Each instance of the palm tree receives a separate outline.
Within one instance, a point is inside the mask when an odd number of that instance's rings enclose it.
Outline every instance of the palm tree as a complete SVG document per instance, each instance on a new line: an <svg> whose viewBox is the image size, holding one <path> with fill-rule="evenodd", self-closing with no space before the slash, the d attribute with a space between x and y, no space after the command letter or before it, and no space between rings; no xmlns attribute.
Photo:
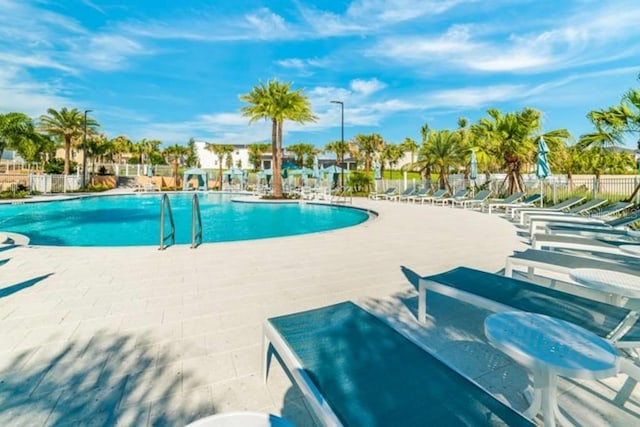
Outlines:
<svg viewBox="0 0 640 427"><path fill-rule="evenodd" d="M537 110L530 108L526 108L518 112L503 114L498 109L488 109L489 117L480 119L478 123L471 127L471 133L478 143L490 154L502 162L502 166L507 172L506 180L509 194L525 191L522 175L522 169L525 164L532 163L537 151L537 140L542 135L552 151L565 142L571 136L566 129L559 129L540 134L542 114Z"/></svg>
<svg viewBox="0 0 640 427"><path fill-rule="evenodd" d="M22 141L30 139L35 133L35 128L33 122L30 117L22 113L15 112L11 112L6 114L0 114L0 160L3 153L6 148L12 148L17 149Z"/></svg>
<svg viewBox="0 0 640 427"><path fill-rule="evenodd" d="M402 157L404 155L404 151L402 147L398 145L392 144L388 144L382 149L381 156L381 160L389 163L389 178L391 178L391 172L394 167Z"/></svg>
<svg viewBox="0 0 640 427"><path fill-rule="evenodd" d="M215 154L218 158L219 171L218 176L219 189L222 189L222 182L223 176L222 177L223 164L224 157L230 155L234 151L234 147L232 145L220 144L212 144L206 143L205 149Z"/></svg>
<svg viewBox="0 0 640 427"><path fill-rule="evenodd" d="M185 157L189 155L190 151L188 147L177 144L175 144L164 149L163 154L168 163L172 164L172 168L175 186L177 188L179 187L178 174L178 170L179 166Z"/></svg>
<svg viewBox="0 0 640 427"><path fill-rule="evenodd" d="M372 161L375 155L382 151L385 145L385 142L379 134L373 134L367 135L357 134L354 141L357 146L360 155L364 161L365 171L366 174L370 173Z"/></svg>
<svg viewBox="0 0 640 427"><path fill-rule="evenodd" d="M69 164L71 148L74 141L79 141L83 135L85 122L83 113L75 108L70 110L65 107L58 111L51 108L47 109L47 114L40 116L40 122L39 129L50 136L57 137L63 140L65 153L64 164L64 174L69 174ZM93 132L98 126L98 122L87 116L86 126L88 132Z"/></svg>
<svg viewBox="0 0 640 427"><path fill-rule="evenodd" d="M86 143L86 151L87 158L91 160L91 169L94 174L95 172L95 165L96 159L101 157L107 155L113 151L113 144L108 140L104 134L96 134L87 138Z"/></svg>
<svg viewBox="0 0 640 427"><path fill-rule="evenodd" d="M310 144L303 143L295 144L286 147L286 151L295 154L295 162L297 166L301 167L305 167L305 160L314 155L316 149L314 145Z"/></svg>
<svg viewBox="0 0 640 427"><path fill-rule="evenodd" d="M299 123L312 122L317 119L312 112L310 102L300 89L291 92L291 83L282 83L273 79L266 84L261 83L248 94L240 95L240 100L252 104L241 108L242 115L250 118L249 124L261 119L271 120L272 128L272 164L273 175L272 186L274 197L283 198L281 173L283 128L284 120L291 120Z"/></svg>
<svg viewBox="0 0 640 427"><path fill-rule="evenodd" d="M422 146L420 150L421 157L427 160L429 164L437 168L439 176L439 188L451 190L448 180L449 167L459 164L464 155L464 151L461 143L462 139L460 133L447 130L442 130L438 131L430 131L427 136L427 140Z"/></svg>
<svg viewBox="0 0 640 427"><path fill-rule="evenodd" d="M410 154L410 164L411 166L414 162L415 156L419 147L416 141L411 138L407 137L400 145L400 146L404 152L408 151Z"/></svg>
<svg viewBox="0 0 640 427"><path fill-rule="evenodd" d="M268 151L270 147L269 144L256 143L248 145L248 149L249 163L253 166L253 170L256 171L261 168L262 158L263 154Z"/></svg>
<svg viewBox="0 0 640 427"><path fill-rule="evenodd" d="M196 146L196 141L192 138L190 138L187 144L188 151L187 156L185 160L185 166L190 167L200 166L200 162L198 156Z"/></svg>
<svg viewBox="0 0 640 427"><path fill-rule="evenodd" d="M133 143L129 138L124 135L119 135L111 140L115 154L117 163L122 163L123 155L133 153Z"/></svg>

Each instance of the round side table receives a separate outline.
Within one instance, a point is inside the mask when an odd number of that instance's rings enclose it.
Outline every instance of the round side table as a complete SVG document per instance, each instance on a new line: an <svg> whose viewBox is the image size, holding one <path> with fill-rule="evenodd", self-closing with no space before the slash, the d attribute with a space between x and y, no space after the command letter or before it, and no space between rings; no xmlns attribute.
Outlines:
<svg viewBox="0 0 640 427"><path fill-rule="evenodd" d="M556 418L564 425L571 425L560 412L557 403L557 376L585 379L600 379L613 376L618 373L620 363L616 349L608 342L583 328L562 320L534 313L522 312L504 312L488 316L485 321L485 333L490 343L520 364L531 370L534 378L534 398L530 407L524 414L532 419L537 413L542 412L545 426L555 427Z"/></svg>

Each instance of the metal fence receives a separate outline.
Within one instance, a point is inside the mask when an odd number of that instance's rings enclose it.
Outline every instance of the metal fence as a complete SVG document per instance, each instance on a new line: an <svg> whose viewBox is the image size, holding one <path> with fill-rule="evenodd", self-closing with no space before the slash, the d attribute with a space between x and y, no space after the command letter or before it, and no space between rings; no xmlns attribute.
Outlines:
<svg viewBox="0 0 640 427"><path fill-rule="evenodd" d="M577 175L570 178L565 175L554 175L541 182L535 175L524 175L523 179L527 193L543 192L546 201L555 203L576 194L581 194L590 198L602 198L612 201L618 201L630 197L634 190L640 183L640 175L615 176L605 175L598 177L591 175ZM495 197L504 197L507 191L506 174L494 174L490 175L480 175L473 182L462 175L448 175L448 182L453 193L462 188L485 189L490 190ZM375 181L376 191L383 191L388 188L394 187L400 190L404 190L411 187L420 188L429 187L433 189L440 188L437 180L432 181L421 179L412 179L408 178L396 180L383 179ZM640 204L640 191L635 197L634 202Z"/></svg>

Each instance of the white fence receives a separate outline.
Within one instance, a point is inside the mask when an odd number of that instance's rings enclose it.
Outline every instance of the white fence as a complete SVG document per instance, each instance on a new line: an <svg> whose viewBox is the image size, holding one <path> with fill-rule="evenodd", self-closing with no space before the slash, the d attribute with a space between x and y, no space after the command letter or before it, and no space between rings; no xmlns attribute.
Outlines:
<svg viewBox="0 0 640 427"><path fill-rule="evenodd" d="M640 175L622 175L618 176L604 175L597 178L592 175L576 175L569 178L565 175L554 175L544 180L542 187L546 199L555 202L565 199L576 193L581 193L589 197L597 197L614 201L630 197L634 190L640 183ZM483 174L478 176L475 181L471 181L462 175L448 175L448 181L452 191L454 192L462 188L471 188L475 183L475 188L482 187L491 190L495 197L505 196L506 189L505 174L494 174L487 176ZM384 179L376 181L376 189L380 191L392 187L403 190L412 187L425 188L423 187L439 188L439 181L434 181L411 179L405 179L395 180ZM527 193L541 192L541 181L533 175L525 175L523 178ZM633 200L640 205L640 191Z"/></svg>
<svg viewBox="0 0 640 427"><path fill-rule="evenodd" d="M81 177L77 175L33 175L29 175L29 186L32 191L36 191L42 193L62 193L81 190Z"/></svg>

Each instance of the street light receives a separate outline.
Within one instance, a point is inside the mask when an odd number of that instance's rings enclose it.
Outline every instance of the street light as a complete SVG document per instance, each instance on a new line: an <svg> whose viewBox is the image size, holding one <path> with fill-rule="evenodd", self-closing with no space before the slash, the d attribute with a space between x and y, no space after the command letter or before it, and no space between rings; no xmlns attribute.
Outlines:
<svg viewBox="0 0 640 427"><path fill-rule="evenodd" d="M86 109L88 110L84 110L84 123L83 142L82 146L83 150L83 158L82 183L82 187L83 191L86 190L86 168L87 163L86 148L87 126L87 113L94 111L90 109Z"/></svg>
<svg viewBox="0 0 640 427"><path fill-rule="evenodd" d="M344 102L342 101L332 100L331 103L339 104L341 107L341 139L342 145L341 149L343 148L344 144ZM344 153L342 156L343 163L342 161L341 168L341 188L344 192L344 165L345 167L344 158Z"/></svg>

